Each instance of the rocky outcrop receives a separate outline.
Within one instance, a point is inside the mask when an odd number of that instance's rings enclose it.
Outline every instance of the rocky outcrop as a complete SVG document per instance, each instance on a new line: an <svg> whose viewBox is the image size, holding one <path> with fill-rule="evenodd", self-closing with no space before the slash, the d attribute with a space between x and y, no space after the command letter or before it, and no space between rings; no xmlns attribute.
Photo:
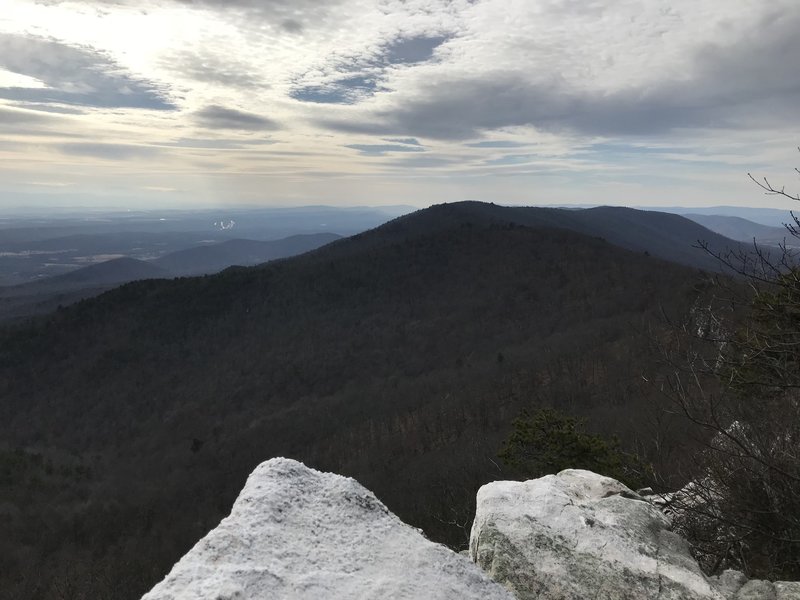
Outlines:
<svg viewBox="0 0 800 600"><path fill-rule="evenodd" d="M476 516L471 534L470 555L494 580L504 584L518 599L577 600L592 598L604 600L726 600L722 592L705 577L689 552L687 543L670 529L670 521L657 507L615 480L586 471L569 470L525 482L495 482L484 486L478 491Z"/></svg>
<svg viewBox="0 0 800 600"><path fill-rule="evenodd" d="M262 464L252 473L229 515L177 563L167 577L145 596L142 600L226 600L273 599L354 600L358 599L435 600L511 600L512 596L501 586L493 582L468 559L429 541L417 530L401 522L371 493L352 479L316 471L292 460L274 459Z"/></svg>
<svg viewBox="0 0 800 600"><path fill-rule="evenodd" d="M760 580L750 580L741 572L733 570L726 570L721 575L709 578L712 582L721 592L727 600L800 600L800 582L772 582Z"/></svg>
<svg viewBox="0 0 800 600"><path fill-rule="evenodd" d="M426 539L419 531L399 521L375 496L352 479L316 471L289 459L274 459L263 463L252 473L228 517L198 543L143 600L233 600L294 599L497 600L800 600L800 583L750 581L741 573L729 570L716 577L705 577L689 552L687 543L670 529L670 520L655 504L615 480L586 471L570 470L525 482L500 481L483 486L478 493L476 517L473 526L469 554L477 566L468 559Z"/></svg>

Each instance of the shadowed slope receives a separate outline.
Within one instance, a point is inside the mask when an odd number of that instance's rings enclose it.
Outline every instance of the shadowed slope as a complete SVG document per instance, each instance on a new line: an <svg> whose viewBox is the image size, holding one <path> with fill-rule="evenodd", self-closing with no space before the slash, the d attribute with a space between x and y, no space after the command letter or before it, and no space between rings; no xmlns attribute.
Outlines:
<svg viewBox="0 0 800 600"><path fill-rule="evenodd" d="M480 227L511 224L530 227L535 229L550 228L564 229L603 239L614 245L637 252L644 252L671 261L716 272L720 267L718 261L698 247L698 242L707 242L710 249L723 253L728 250L737 250L743 247L740 243L721 236L684 217L673 214L618 207L602 207L580 210L532 207L508 207L478 202L461 202L437 205L396 219L376 229L354 237L367 244L402 240L409 236L463 226ZM351 244L342 247L348 250L360 247Z"/></svg>
<svg viewBox="0 0 800 600"><path fill-rule="evenodd" d="M660 397L640 377L655 362L641 333L661 310L681 316L696 299L695 271L562 228L515 225L507 210L533 220L525 210L470 204L435 207L301 256L250 268L233 268L211 277L133 282L0 337L0 441L12 448L30 448L87 466L91 475L71 482L57 495L36 487L20 497L0 485L0 500L16 506L16 516L0 523L0 548L9 559L8 579L0 581L0 598L26 598L25 585L43 586L42 597L53 598L64 577L90 597L136 598L165 575L166 570L221 518L255 464L274 456L292 456L318 468L355 476L404 520L423 529L434 539L458 544L478 486L501 475L495 456L501 441L521 408L551 403L589 418L597 429L633 441ZM40 539L29 539L24 523L39 522Z"/></svg>
<svg viewBox="0 0 800 600"><path fill-rule="evenodd" d="M153 263L175 275L192 275L213 273L233 265L250 266L277 259L296 255L315 249L338 239L342 236L328 233L289 236L281 240L267 241L237 239L211 245L192 248L171 253L153 261Z"/></svg>

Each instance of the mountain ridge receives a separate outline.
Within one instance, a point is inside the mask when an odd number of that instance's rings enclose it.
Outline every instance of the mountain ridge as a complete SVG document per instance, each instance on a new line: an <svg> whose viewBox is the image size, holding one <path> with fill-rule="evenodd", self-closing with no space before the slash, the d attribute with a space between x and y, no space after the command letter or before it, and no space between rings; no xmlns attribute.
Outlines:
<svg viewBox="0 0 800 600"><path fill-rule="evenodd" d="M78 569L79 586L90 598L102 596L101 581L129 581L124 598L141 596L221 516L256 463L280 454L360 479L397 514L435 540L457 545L462 538L461 515L474 513L474 490L503 471L494 457L513 420L525 408L551 404L587 419L595 429L634 444L640 422L659 405L661 395L641 378L656 361L650 340L641 333L657 326L662 312L680 318L693 306L702 283L696 269L618 247L603 239L562 228L518 225L490 206L487 219L459 207L434 209L298 256L203 277L132 282L47 316L0 331L0 447L64 457L90 469L91 478L76 479L55 500L45 489L8 499L25 516L42 522L42 540L24 542L42 556L35 564L16 554L13 570L30 575L62 572L64 555L101 577L85 578ZM15 518L0 522L0 540L19 543L25 529ZM13 581L0 581L14 599Z"/></svg>
<svg viewBox="0 0 800 600"><path fill-rule="evenodd" d="M176 251L152 260L153 264L176 276L188 276L200 274L208 274L233 266L249 266L306 252L335 241L343 237L332 233L320 233L316 234L299 234L276 240L263 241L237 238L210 245L202 246Z"/></svg>
<svg viewBox="0 0 800 600"><path fill-rule="evenodd" d="M744 248L740 242L726 238L685 217L673 214L620 207L600 207L578 210L547 207L529 207L505 206L474 201L465 201L435 205L394 219L372 230L355 235L351 239L375 242L375 238L400 240L405 236L438 231L464 226L515 225L531 227L536 229L555 228L567 230L603 239L614 245L636 252L645 252L670 261L715 272L722 268L717 258L697 246L704 241L712 252L723 254L730 250L739 251Z"/></svg>
<svg viewBox="0 0 800 600"><path fill-rule="evenodd" d="M53 310L58 306L64 306L106 291L114 286L136 280L155 279L165 279L213 273L235 265L253 265L306 252L341 238L338 234L326 233L300 234L277 240L266 241L235 239L169 253L155 260L143 260L130 257L121 257L93 264L62 274L14 286L0 287L0 320L18 319Z"/></svg>

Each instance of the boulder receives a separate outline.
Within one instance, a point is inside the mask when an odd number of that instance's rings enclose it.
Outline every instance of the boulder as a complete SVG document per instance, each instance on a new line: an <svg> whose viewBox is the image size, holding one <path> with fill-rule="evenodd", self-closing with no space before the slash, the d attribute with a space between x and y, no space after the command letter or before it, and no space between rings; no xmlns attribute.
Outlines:
<svg viewBox="0 0 800 600"><path fill-rule="evenodd" d="M721 576L711 578L715 583L719 581L721 590L727 600L800 600L800 582L773 582L761 580L748 580L740 571L726 570ZM726 577L728 582L736 581L737 585L730 586L726 584Z"/></svg>
<svg viewBox="0 0 800 600"><path fill-rule="evenodd" d="M524 482L501 481L485 485L478 491L476 516L471 533L470 557L495 580L503 584L519 599L582 600L589 598L601 600L726 600L704 575L690 554L687 543L670 529L670 520L654 505L616 480L581 470L566 470L558 474Z"/></svg>
<svg viewBox="0 0 800 600"><path fill-rule="evenodd" d="M415 600L422 599L511 600L512 596L501 586L493 582L467 558L426 539L420 531L401 522L374 495L352 479L314 470L289 459L273 459L258 466L251 475L228 516L213 530L196 544L142 600L175 600L322 599L331 600L380 599Z"/></svg>
<svg viewBox="0 0 800 600"><path fill-rule="evenodd" d="M733 600L740 589L748 582L748 578L741 572L736 570L728 569L717 576L713 576L709 578L712 583L723 595L727 599Z"/></svg>
<svg viewBox="0 0 800 600"><path fill-rule="evenodd" d="M800 582L792 581L794 582L785 582L782 581L774 583L776 594L776 600L800 600Z"/></svg>

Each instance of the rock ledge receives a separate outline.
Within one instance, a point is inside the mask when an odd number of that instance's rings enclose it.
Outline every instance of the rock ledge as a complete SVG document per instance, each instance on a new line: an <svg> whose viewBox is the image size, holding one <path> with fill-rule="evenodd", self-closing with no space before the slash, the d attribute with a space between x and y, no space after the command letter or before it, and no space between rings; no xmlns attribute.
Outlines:
<svg viewBox="0 0 800 600"><path fill-rule="evenodd" d="M417 530L401 522L374 495L352 479L311 469L296 461L278 458L263 463L254 470L228 516L181 559L165 579L144 596L142 600L243 600L272 598L284 600L303 599L325 600L378 599L415 600L420 599L511 600L512 596L501 586L493 582L466 558L428 540Z"/></svg>

